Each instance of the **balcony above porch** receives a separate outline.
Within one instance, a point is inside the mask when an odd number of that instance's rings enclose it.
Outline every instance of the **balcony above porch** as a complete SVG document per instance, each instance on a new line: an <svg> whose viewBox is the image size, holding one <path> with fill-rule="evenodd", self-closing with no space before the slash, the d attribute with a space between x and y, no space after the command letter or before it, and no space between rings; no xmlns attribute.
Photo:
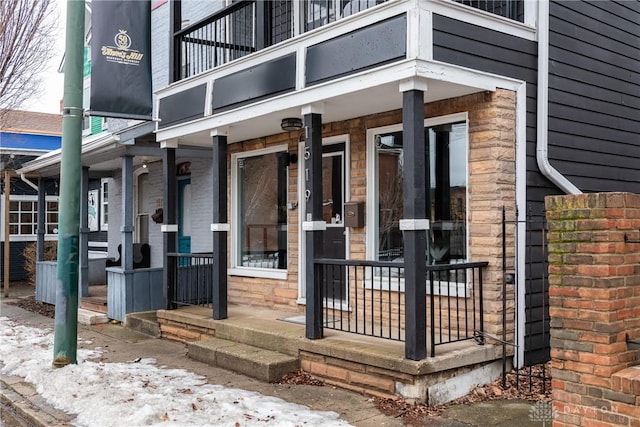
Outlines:
<svg viewBox="0 0 640 427"><path fill-rule="evenodd" d="M525 9L524 2L455 2L450 0L362 1L362 10L344 9L325 16L318 11L311 13L305 2L238 2L202 21L174 33L174 79L178 81L157 92L158 140L180 139L187 145L209 145L211 129L228 128L229 143L281 132L280 120L285 117L300 116L301 106L323 105L323 122L342 120L401 108L400 83L417 77L427 83L426 102L496 89L495 83L486 79L484 73L434 60L434 19L446 17L508 35L531 40L535 38L535 29L525 18L534 15ZM274 23L265 31L265 17L273 16L274 11L265 11L272 3L285 4L291 8L284 35L273 39ZM518 15L525 23L478 9L461 3L514 4L512 10L524 11ZM314 13L319 13L321 24L315 24Z"/></svg>

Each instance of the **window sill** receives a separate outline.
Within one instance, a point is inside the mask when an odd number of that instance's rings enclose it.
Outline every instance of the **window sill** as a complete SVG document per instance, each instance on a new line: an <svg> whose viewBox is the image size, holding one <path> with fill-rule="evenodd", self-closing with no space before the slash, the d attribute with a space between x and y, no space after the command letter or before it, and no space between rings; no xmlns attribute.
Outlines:
<svg viewBox="0 0 640 427"><path fill-rule="evenodd" d="M33 242L37 241L37 236L36 234L28 235L17 235L13 234L11 235L10 236L10 242ZM56 234L48 234L46 235L45 236L45 241L57 241L58 239L58 235Z"/></svg>
<svg viewBox="0 0 640 427"><path fill-rule="evenodd" d="M252 268L236 267L228 270L228 274L232 276L253 277L264 278L278 280L287 280L287 270L263 269L256 268Z"/></svg>
<svg viewBox="0 0 640 427"><path fill-rule="evenodd" d="M323 303L323 309L334 309L338 311L352 312L352 310L347 301L344 301L336 302L334 306L334 304L328 304L326 300ZM299 298L296 302L301 305L306 305L306 298Z"/></svg>
<svg viewBox="0 0 640 427"><path fill-rule="evenodd" d="M389 292L405 292L405 282L404 278L376 276L372 278L364 279L364 289L379 290ZM471 286L462 282L448 282L434 281L434 295L467 298L471 297ZM430 296L430 286L428 280L426 283L426 294Z"/></svg>

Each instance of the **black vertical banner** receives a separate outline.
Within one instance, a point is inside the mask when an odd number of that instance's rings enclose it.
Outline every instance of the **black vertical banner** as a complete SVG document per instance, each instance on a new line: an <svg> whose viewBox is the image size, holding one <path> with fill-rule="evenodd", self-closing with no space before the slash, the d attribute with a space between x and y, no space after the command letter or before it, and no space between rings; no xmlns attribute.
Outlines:
<svg viewBox="0 0 640 427"><path fill-rule="evenodd" d="M150 120L152 113L151 50L151 0L92 0L91 81L90 115L97 116Z"/></svg>

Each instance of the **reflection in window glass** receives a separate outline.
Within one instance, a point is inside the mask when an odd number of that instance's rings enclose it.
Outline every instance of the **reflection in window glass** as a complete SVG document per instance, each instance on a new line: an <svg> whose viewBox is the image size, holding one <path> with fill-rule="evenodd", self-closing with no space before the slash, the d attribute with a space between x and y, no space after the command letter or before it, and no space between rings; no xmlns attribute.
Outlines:
<svg viewBox="0 0 640 427"><path fill-rule="evenodd" d="M426 174L429 178L429 190L426 196L429 209L430 225L427 255L428 263L442 263L463 262L466 258L466 209L467 187L466 159L467 151L467 126L465 122L425 128L425 139L428 144L427 154L428 158ZM398 225L403 216L403 150L402 131L375 135L378 189L378 259L386 261L403 261L403 237Z"/></svg>
<svg viewBox="0 0 640 427"><path fill-rule="evenodd" d="M287 236L286 223L287 219L286 198L286 164L283 152L237 159L239 232L237 265L247 267L282 269L287 269Z"/></svg>
<svg viewBox="0 0 640 427"><path fill-rule="evenodd" d="M343 201L344 197L343 190L343 157L342 153L331 153L333 154L324 155L322 161L322 176L323 182L322 187L323 191L322 206L322 220L329 225L341 225L344 217L343 208L344 204Z"/></svg>

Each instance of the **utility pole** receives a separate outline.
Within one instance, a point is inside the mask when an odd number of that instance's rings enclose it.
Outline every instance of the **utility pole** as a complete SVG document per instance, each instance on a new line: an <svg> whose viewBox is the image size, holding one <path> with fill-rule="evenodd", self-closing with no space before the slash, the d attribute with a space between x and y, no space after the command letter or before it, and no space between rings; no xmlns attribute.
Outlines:
<svg viewBox="0 0 640 427"><path fill-rule="evenodd" d="M7 169L4 173L4 217L4 252L3 265L4 287L4 297L9 298L9 293L10 263L10 206L11 172Z"/></svg>
<svg viewBox="0 0 640 427"><path fill-rule="evenodd" d="M67 0L67 12L64 75L62 155L61 162L57 272L57 282L54 333L54 367L62 367L72 363L77 363L77 326L80 202L81 152L83 110L82 106L83 80L84 24L85 4L84 0Z"/></svg>

